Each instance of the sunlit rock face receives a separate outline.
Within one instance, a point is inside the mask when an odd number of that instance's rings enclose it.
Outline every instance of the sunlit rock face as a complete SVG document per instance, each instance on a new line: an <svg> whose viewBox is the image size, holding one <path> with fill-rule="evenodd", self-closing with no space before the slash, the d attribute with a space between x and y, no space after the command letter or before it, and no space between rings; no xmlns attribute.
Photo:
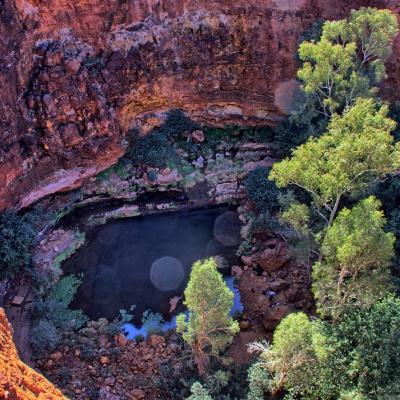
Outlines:
<svg viewBox="0 0 400 400"><path fill-rule="evenodd" d="M84 180L113 164L123 154L128 130L171 108L182 108L199 121L211 124L273 125L291 110L293 97L298 87L295 78L298 65L294 56L302 33L316 20L343 17L352 8L364 5L373 5L399 11L399 6L395 0L241 0L211 0L206 2L195 0L2 0L0 10L0 165L0 209L10 206L25 207L48 194L72 189L81 185ZM395 52L388 64L389 79L383 85L383 92L392 97L398 94L400 46L397 40Z"/></svg>
<svg viewBox="0 0 400 400"><path fill-rule="evenodd" d="M59 400L64 399L62 393L52 385L49 381L22 362L19 357L12 338L12 333L11 326L7 320L3 309L0 307L0 398L12 400L29 400L38 399Z"/></svg>

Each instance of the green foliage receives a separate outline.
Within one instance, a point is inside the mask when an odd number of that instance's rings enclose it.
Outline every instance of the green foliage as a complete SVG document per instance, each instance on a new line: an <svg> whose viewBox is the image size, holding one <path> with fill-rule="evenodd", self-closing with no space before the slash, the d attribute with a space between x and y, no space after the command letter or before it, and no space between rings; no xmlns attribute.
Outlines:
<svg viewBox="0 0 400 400"><path fill-rule="evenodd" d="M393 399L400 395L400 385L397 378L400 371L400 362L398 356L400 349L400 299L388 296L368 309L355 310L345 315L340 323L336 324L323 323L318 321L309 321L304 314L292 314L282 320L274 335L272 347L256 343L251 349L261 352L259 360L248 373L254 375L254 385L250 382L250 388L255 387L255 395L249 394L249 399L254 400L263 399L264 394L277 389L284 389L287 394L286 398L314 400L374 400ZM268 381L272 386L268 388Z"/></svg>
<svg viewBox="0 0 400 400"><path fill-rule="evenodd" d="M168 112L164 124L160 127L155 129L155 131L163 133L166 137L172 137L181 138L185 133L189 133L195 130L200 128L199 124L190 119L182 110L178 109L173 109Z"/></svg>
<svg viewBox="0 0 400 400"><path fill-rule="evenodd" d="M390 296L373 305L369 310L357 310L346 316L340 324L330 326L330 345L334 350L331 357L336 366L336 373L332 373L332 377L340 387L341 399L352 399L357 397L344 396L343 393L357 393L361 399L393 399L400 395L400 383L398 379L400 371L400 360L398 356L400 349L400 299Z"/></svg>
<svg viewBox="0 0 400 400"><path fill-rule="evenodd" d="M161 314L152 312L151 310L147 310L143 313L142 318L142 325L146 330L149 335L156 334L160 335L161 333L162 335L162 325L164 322L164 320Z"/></svg>
<svg viewBox="0 0 400 400"><path fill-rule="evenodd" d="M144 341L145 339L145 337L143 335L139 334L134 337L136 338L134 338L137 343L140 343Z"/></svg>
<svg viewBox="0 0 400 400"><path fill-rule="evenodd" d="M277 145L276 153L279 158L283 158L289 156L293 149L307 141L311 137L318 137L326 130L327 124L327 118L315 110L316 106L315 101L310 95L304 95L295 106L295 111L293 111L289 117L280 122L274 130L274 141Z"/></svg>
<svg viewBox="0 0 400 400"><path fill-rule="evenodd" d="M130 152L130 158L134 164L140 164L156 168L165 168L169 162L177 162L178 158L177 154L173 146L165 135L160 132L152 132L141 138L136 138L134 143Z"/></svg>
<svg viewBox="0 0 400 400"><path fill-rule="evenodd" d="M203 386L200 382L194 382L191 387L191 395L186 399L189 400L213 400L209 393L209 391L205 388Z"/></svg>
<svg viewBox="0 0 400 400"><path fill-rule="evenodd" d="M12 211L6 211L0 214L0 279L14 276L18 272L23 268L29 266L31 262L31 254L36 241L37 231L35 225L35 219L29 214L21 216Z"/></svg>
<svg viewBox="0 0 400 400"><path fill-rule="evenodd" d="M380 209L381 204L375 197L369 197L359 203L351 209L342 209L333 223L328 229L324 238L321 249L322 259L313 266L313 292L316 299L319 313L325 317L330 317L337 321L345 311L352 308L367 307L383 296L390 287L389 282L390 278L389 269L390 261L393 256L394 237L392 233L386 233L383 229L386 222L383 213Z"/></svg>
<svg viewBox="0 0 400 400"><path fill-rule="evenodd" d="M78 248L82 246L84 243L86 238L85 233L81 232L77 229L74 233L74 239L72 242L64 251L57 255L53 261L53 269L61 270L61 266L62 262L69 258L70 256L76 252Z"/></svg>
<svg viewBox="0 0 400 400"><path fill-rule="evenodd" d="M88 361L93 361L96 356L96 352L95 347L93 343L88 341L85 341L81 344L80 349L80 357L85 360Z"/></svg>
<svg viewBox="0 0 400 400"><path fill-rule="evenodd" d="M111 322L106 324L106 332L109 336L113 336L117 335L121 332L123 325L132 321L133 317L134 317L133 312L136 307L136 305L131 305L128 310L122 309L119 310L119 315Z"/></svg>
<svg viewBox="0 0 400 400"><path fill-rule="evenodd" d="M184 134L192 132L194 130L199 129L199 125L186 116L182 110L175 109L168 111L165 122L161 126L154 129L144 137L140 137L133 132L132 139L132 145L129 153L129 157L134 164L144 165L149 167L158 168L164 168L171 164L179 164L179 157L173 144L173 141L178 141L183 139Z"/></svg>
<svg viewBox="0 0 400 400"><path fill-rule="evenodd" d="M303 88L306 94L314 94L318 101L324 115L330 116L338 109L344 106L350 106L356 97L370 97L376 92L369 87L369 82L368 78L356 72L356 53L357 49L355 43L340 44L331 42L323 35L318 43L306 42L301 44L299 51L300 58L305 62L302 68L298 72L298 76L304 83Z"/></svg>
<svg viewBox="0 0 400 400"><path fill-rule="evenodd" d="M357 50L360 51L360 58L361 66L367 65L372 73L374 74L375 82L379 82L384 76L384 61L388 59L392 52L391 47L394 39L398 32L398 24L396 16L389 10L380 10L373 8L363 8L356 10L352 10L348 20L332 21L325 25L323 31L323 36L332 41L339 42L354 42L357 46Z"/></svg>
<svg viewBox="0 0 400 400"><path fill-rule="evenodd" d="M67 276L59 280L46 298L37 300L34 305L34 326L31 341L36 356L42 356L48 351L52 351L59 343L64 333L79 329L86 323L87 319L80 310L72 310L68 308L81 282L80 279L74 276ZM43 346L49 340L49 347ZM48 330L44 329L48 326Z"/></svg>
<svg viewBox="0 0 400 400"><path fill-rule="evenodd" d="M69 368L63 367L58 371L57 376L58 382L59 382L61 386L65 386L71 382L72 378L72 372Z"/></svg>
<svg viewBox="0 0 400 400"><path fill-rule="evenodd" d="M104 61L101 57L97 56L87 56L82 62L84 66L88 69L90 73L97 75L104 67Z"/></svg>
<svg viewBox="0 0 400 400"><path fill-rule="evenodd" d="M120 159L116 164L98 174L95 178L100 181L104 181L110 178L112 174L115 174L122 179L125 179L129 177L129 174L127 170L126 159Z"/></svg>
<svg viewBox="0 0 400 400"><path fill-rule="evenodd" d="M296 395L300 395L305 399L315 399L311 393L319 366L323 364L328 356L326 345L326 338L323 333L320 324L316 322L311 322L304 313L290 314L282 320L274 332L272 346L265 343L253 343L250 347L250 351L260 352L259 360L256 368L263 368L266 372L266 377L263 384L260 380L262 377L261 372L256 369L252 374L257 374L258 384L255 383L255 399L259 396L262 390L269 389L274 393L283 389L289 390Z"/></svg>
<svg viewBox="0 0 400 400"><path fill-rule="evenodd" d="M32 329L30 335L30 341L32 349L35 354L40 356L51 352L57 348L61 341L61 335L59 331L51 321L47 319L41 319Z"/></svg>
<svg viewBox="0 0 400 400"><path fill-rule="evenodd" d="M246 178L244 183L246 191L250 200L254 203L258 211L263 212L267 211L271 213L277 209L278 203L277 198L279 191L275 183L267 179L271 169L263 167L258 167L251 171Z"/></svg>
<svg viewBox="0 0 400 400"><path fill-rule="evenodd" d="M52 300L61 304L67 307L72 301L79 286L80 286L82 277L78 277L71 275L62 278L53 288L50 293L49 296Z"/></svg>
<svg viewBox="0 0 400 400"><path fill-rule="evenodd" d="M188 284L184 292L185 298L184 304L188 307L189 315L187 319L185 314L178 315L176 319L177 327L177 332L181 333L185 341L191 346L197 367L200 374L204 374L208 363L209 355L217 355L220 351L224 350L231 341L233 336L239 331L238 323L231 318L229 314L233 304L233 293L228 287L224 281L221 274L217 271L217 263L212 259L208 259L202 262L196 262L193 266Z"/></svg>
<svg viewBox="0 0 400 400"><path fill-rule="evenodd" d="M304 63L302 68L298 71L298 76L304 83L303 88L305 93L313 95L319 104L322 113L328 116L332 115L335 111L351 105L357 97L370 97L376 93L376 89L370 87L381 81L385 75L384 62L391 53L391 45L398 31L397 17L388 10L379 10L372 8L362 8L356 11L352 11L348 19L336 21L328 21L324 23L320 42L306 41L301 44L299 50L299 56Z"/></svg>
<svg viewBox="0 0 400 400"><path fill-rule="evenodd" d="M340 201L343 195L366 190L378 176L395 171L400 166L400 159L399 146L393 144L393 138L390 132L394 129L395 123L387 117L388 110L387 106L377 107L373 100L360 99L341 116L335 114L330 121L327 133L319 138L312 138L293 151L292 157L275 164L270 172L270 178L276 181L278 187L284 187L290 184L294 184L308 191L312 196L317 209L323 208L329 213L327 218L320 212L327 224L331 223L338 209Z"/></svg>
<svg viewBox="0 0 400 400"><path fill-rule="evenodd" d="M309 236L310 211L306 204L294 203L289 206L289 208L282 212L281 217L280 217L282 221L288 224L297 232L299 236Z"/></svg>
<svg viewBox="0 0 400 400"><path fill-rule="evenodd" d="M247 400L264 400L264 394L270 392L272 388L271 387L271 377L267 369L263 367L260 363L256 363L251 365L248 371L248 382L249 380Z"/></svg>
<svg viewBox="0 0 400 400"><path fill-rule="evenodd" d="M374 189L374 193L377 198L381 200L385 214L388 218L387 230L394 234L396 238L395 247L395 257L391 266L392 275L396 290L400 295L400 219L400 211L398 205L400 202L400 176L396 174L387 177L379 182Z"/></svg>

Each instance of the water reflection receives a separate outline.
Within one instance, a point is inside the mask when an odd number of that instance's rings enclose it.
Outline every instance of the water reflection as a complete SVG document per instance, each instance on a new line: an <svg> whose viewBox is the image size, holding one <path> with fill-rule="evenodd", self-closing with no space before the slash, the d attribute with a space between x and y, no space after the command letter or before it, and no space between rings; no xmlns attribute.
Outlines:
<svg viewBox="0 0 400 400"><path fill-rule="evenodd" d="M89 243L63 264L64 273L84 274L83 282L73 303L73 307L80 308L92 319L103 317L113 320L118 314L120 309L129 309L130 305L135 305L133 325L140 327L142 313L147 310L162 314L166 320L172 319L170 301L176 296L181 296L189 278L191 267L195 261L211 256L220 255L231 265L236 262L236 250L240 237L240 222L236 213L227 207L219 207L135 218L112 222L96 229L87 236ZM132 328L130 336L144 333L138 328ZM174 318L164 326L167 330L174 327ZM174 314L184 310L182 302L179 302ZM233 287L232 278L227 278L228 286Z"/></svg>
<svg viewBox="0 0 400 400"><path fill-rule="evenodd" d="M130 323L123 324L123 330L128 339L134 339L140 336L146 339L149 333L147 326L138 326L134 324ZM235 314L243 312L243 306L241 302L239 290L235 287L234 282L234 278L230 276L224 278L227 285L234 293L234 302L232 308L230 312L231 316L235 316ZM167 321L159 325L159 329L163 332L167 332L176 328L176 318L175 316L169 321ZM186 314L188 312L184 311Z"/></svg>

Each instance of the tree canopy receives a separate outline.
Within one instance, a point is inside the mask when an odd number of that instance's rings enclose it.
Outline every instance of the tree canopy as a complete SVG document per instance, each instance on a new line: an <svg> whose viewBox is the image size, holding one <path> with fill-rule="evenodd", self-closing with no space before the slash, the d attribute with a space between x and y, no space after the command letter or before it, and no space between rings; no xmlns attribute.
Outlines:
<svg viewBox="0 0 400 400"><path fill-rule="evenodd" d="M217 271L217 264L214 259L210 258L202 262L199 261L194 264L191 272L189 281L184 293L185 299L184 303L187 307L189 312L188 318L183 314L178 315L176 319L177 325L177 331L182 334L183 338L192 348L197 366L200 374L204 374L208 359L208 354L217 354L229 344L233 337L239 330L238 323L231 318L230 311L233 305L233 300L234 294L228 287L224 281L221 274Z"/></svg>
<svg viewBox="0 0 400 400"><path fill-rule="evenodd" d="M376 198L372 196L360 202L350 210L346 208L340 211L337 217L327 231L323 241L321 250L322 260L314 264L312 273L313 281L313 290L319 313L324 317L330 317L337 321L347 310L356 307L367 307L384 296L390 287L390 280L389 265L394 253L394 237L392 233L387 233L383 230L386 220L380 208L381 204Z"/></svg>
<svg viewBox="0 0 400 400"><path fill-rule="evenodd" d="M302 398L314 398L306 396L311 390L312 383L320 365L327 358L326 339L322 333L319 323L310 321L311 320L302 312L290 314L283 319L275 330L273 337L272 344L262 343L257 342L252 344L249 349L252 352L260 352L258 366L267 371L269 375L265 376L265 380L269 383L269 388L271 392L277 392L283 389L290 390L293 394L302 395ZM265 387L265 382L259 382Z"/></svg>
<svg viewBox="0 0 400 400"><path fill-rule="evenodd" d="M393 399L400 394L400 387L398 376L400 361L398 354L400 350L400 300L392 296L387 296L367 309L353 310L345 315L341 322L333 324L317 320L310 320L304 313L290 314L282 320L275 331L271 345L259 343L250 346L250 350L255 350L261 352L258 360L249 371L250 388L248 400L261 400L265 398L264 394L283 389L287 394L286 399L300 398L310 400L372 400Z"/></svg>
<svg viewBox="0 0 400 400"><path fill-rule="evenodd" d="M357 97L370 97L377 93L373 86L380 82L385 76L385 69L384 62L391 53L392 43L398 31L398 24L396 16L388 10L380 10L373 8L361 8L352 11L348 19L344 19L337 21L328 21L324 23L321 37L318 42L306 41L301 44L299 50L300 59L304 62L302 67L298 72L298 76L303 82L303 88L306 94L314 96L322 113L328 117L335 112L351 105Z"/></svg>
<svg viewBox="0 0 400 400"><path fill-rule="evenodd" d="M330 224L336 214L341 199L343 195L366 189L378 176L395 171L400 165L400 148L398 144L394 145L394 139L390 132L396 127L395 122L388 117L388 106L379 106L371 99L359 98L351 108L347 109L342 116L335 114L330 121L327 133L319 138L311 138L304 144L295 149L291 157L275 164L272 168L269 178L275 180L279 187L284 187L290 184L296 185L308 191L312 196L315 204L323 218ZM328 213L327 217L321 209Z"/></svg>

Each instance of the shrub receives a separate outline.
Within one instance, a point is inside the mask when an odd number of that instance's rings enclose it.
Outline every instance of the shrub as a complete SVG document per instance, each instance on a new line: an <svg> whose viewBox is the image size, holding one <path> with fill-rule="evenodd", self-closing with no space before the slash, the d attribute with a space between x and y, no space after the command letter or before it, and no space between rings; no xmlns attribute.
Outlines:
<svg viewBox="0 0 400 400"><path fill-rule="evenodd" d="M330 346L335 349L331 359L340 360L343 367L338 369L336 380L340 382L341 392L352 392L359 393L363 398L374 399L394 398L400 395L400 383L398 379L400 371L400 360L398 356L400 352L400 299L390 296L377 303L367 310L359 310L347 315L340 324L331 326L330 335ZM341 370L345 370L345 374L340 374Z"/></svg>
<svg viewBox="0 0 400 400"><path fill-rule="evenodd" d="M119 315L111 322L106 321L108 320L102 319L98 320L99 325L104 321L104 328L106 334L110 336L114 336L119 334L122 330L123 325L132 321L133 317L132 311L137 307L132 304L128 310L122 309L119 310Z"/></svg>
<svg viewBox="0 0 400 400"><path fill-rule="evenodd" d="M328 400L337 399L335 389L331 384L329 367L333 360L329 359L329 350L323 324L317 321L312 321L303 313L294 313L287 316L281 321L273 335L273 340L271 345L264 343L255 343L250 346L250 351L257 351L261 353L258 362L249 370L250 385L249 399L254 400L263 399L263 394L269 392L276 393L283 390L288 394L284 399L289 399Z"/></svg>
<svg viewBox="0 0 400 400"><path fill-rule="evenodd" d="M50 320L43 319L32 329L31 333L31 337L30 341L32 346L32 349L37 356L42 356L47 353L51 352L57 348L61 341L61 336L58 330Z"/></svg>
<svg viewBox="0 0 400 400"><path fill-rule="evenodd" d="M274 141L277 145L277 157L282 158L288 157L294 148L304 143L311 137L318 137L326 130L328 119L315 111L316 107L314 100L309 96L305 96L295 105L295 109L289 117L280 122L274 130Z"/></svg>
<svg viewBox="0 0 400 400"><path fill-rule="evenodd" d="M71 330L76 330L80 328L86 323L87 319L85 315L79 310L72 310L68 308L75 294L77 289L81 282L80 279L74 276L68 276L59 280L46 298L37 300L34 305L33 317L35 321L33 331L36 335L32 335L31 343L36 356L42 356L48 351L52 351L60 342L64 333ZM47 348L44 344L48 338L50 344ZM44 331L47 326L49 330L48 334Z"/></svg>
<svg viewBox="0 0 400 400"><path fill-rule="evenodd" d="M264 400L264 394L269 392L271 389L270 382L271 378L267 370L260 365L258 362L249 367L248 374L248 383L249 381L248 389L248 393L247 400Z"/></svg>
<svg viewBox="0 0 400 400"><path fill-rule="evenodd" d="M136 342L139 343L143 342L145 339L143 335L139 334L137 334L134 339L135 339Z"/></svg>
<svg viewBox="0 0 400 400"><path fill-rule="evenodd" d="M37 233L32 215L27 214L23 216L21 216L12 211L5 211L0 216L0 278L12 277L16 273L20 271L20 269L29 265L31 261L31 253L36 241L36 235Z"/></svg>
<svg viewBox="0 0 400 400"><path fill-rule="evenodd" d="M368 307L387 293L390 288L389 266L394 253L393 249L394 235L383 230L386 221L380 208L381 202L372 196L360 202L350 210L346 208L340 211L333 223L327 230L321 248L321 260L314 264L312 273L313 281L313 292L317 302L317 307L320 314L325 317L330 317L336 320L340 318L343 313L352 308Z"/></svg>
<svg viewBox="0 0 400 400"><path fill-rule="evenodd" d="M213 400L209 393L209 391L199 382L194 382L191 387L191 395L186 399L189 400Z"/></svg>
<svg viewBox="0 0 400 400"><path fill-rule="evenodd" d="M151 310L145 310L147 311L143 312L142 319L142 325L146 330L148 334L149 335L158 334L162 334L162 325L164 321L164 320L161 314L152 312Z"/></svg>
<svg viewBox="0 0 400 400"><path fill-rule="evenodd" d="M72 378L72 373L71 369L64 367L63 368L59 370L57 374L58 381L62 387L70 383Z"/></svg>
<svg viewBox="0 0 400 400"><path fill-rule="evenodd" d="M166 119L162 126L156 129L157 132L162 132L165 136L169 137L174 136L180 138L186 132L190 132L200 128L200 125L195 122L188 117L182 110L178 109L173 109L168 111Z"/></svg>
<svg viewBox="0 0 400 400"><path fill-rule="evenodd" d="M178 161L178 156L173 146L169 141L166 135L161 132L152 132L141 138L136 139L130 152L130 158L134 164L142 164L150 167L159 168L163 168L167 166L167 163Z"/></svg>
<svg viewBox="0 0 400 400"><path fill-rule="evenodd" d="M101 182L106 180L109 179L112 174L115 174L122 179L126 179L130 176L127 170L127 165L126 167L127 160L123 158L119 160L116 164L105 170L99 173L96 177L97 180Z"/></svg>
<svg viewBox="0 0 400 400"><path fill-rule="evenodd" d="M91 342L85 341L80 347L80 354L81 358L88 361L92 361L95 357L96 355L96 351L94 346Z"/></svg>
<svg viewBox="0 0 400 400"><path fill-rule="evenodd" d="M269 168L261 167L257 167L256 169L250 172L244 182L247 194L249 198L260 212L265 212L267 211L271 213L277 210L278 204L277 198L279 193L279 191L275 183L269 180L268 177L270 170Z"/></svg>

